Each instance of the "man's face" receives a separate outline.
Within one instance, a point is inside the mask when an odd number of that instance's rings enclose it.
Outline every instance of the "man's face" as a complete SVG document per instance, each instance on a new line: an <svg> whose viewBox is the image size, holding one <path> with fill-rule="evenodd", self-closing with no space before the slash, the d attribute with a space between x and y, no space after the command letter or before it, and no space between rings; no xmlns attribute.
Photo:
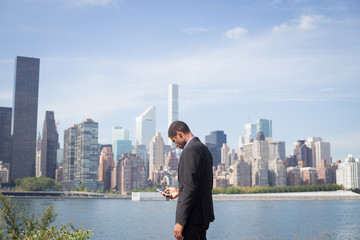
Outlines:
<svg viewBox="0 0 360 240"><path fill-rule="evenodd" d="M184 138L183 137L183 133L178 131L175 133L177 133L176 136L172 137L169 138L175 143L175 146L180 148L183 149L186 144L186 142Z"/></svg>

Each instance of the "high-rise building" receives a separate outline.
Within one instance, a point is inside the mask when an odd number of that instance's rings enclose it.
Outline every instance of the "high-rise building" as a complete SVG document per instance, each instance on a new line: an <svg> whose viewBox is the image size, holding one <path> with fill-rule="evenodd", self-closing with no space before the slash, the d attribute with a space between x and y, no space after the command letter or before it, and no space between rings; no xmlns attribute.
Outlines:
<svg viewBox="0 0 360 240"><path fill-rule="evenodd" d="M326 160L322 160L322 162L320 166L319 164L316 168L318 176L318 184L333 184L337 181L333 182L334 177L333 170L333 166L329 165L326 165Z"/></svg>
<svg viewBox="0 0 360 240"><path fill-rule="evenodd" d="M286 184L286 171L284 161L286 160L285 153L285 142L280 141L276 142L270 141L270 137L265 140L264 134L260 132L257 139L250 143L243 145L243 152L242 150L244 160L251 165L251 182L252 186L265 186L270 184L275 185L281 185L281 186Z"/></svg>
<svg viewBox="0 0 360 240"><path fill-rule="evenodd" d="M166 154L165 159L165 166L170 170L177 171L178 169L178 159L176 155L176 152L172 151L173 152L168 152L168 154Z"/></svg>
<svg viewBox="0 0 360 240"><path fill-rule="evenodd" d="M135 145L132 153L135 154L144 161L144 163L146 170L146 176L148 179L149 175L149 156L147 152L146 145L142 144L139 144Z"/></svg>
<svg viewBox="0 0 360 240"><path fill-rule="evenodd" d="M337 170L336 171L336 183L340 185L343 185L345 189L359 189L360 187L360 161L359 159L355 159L351 154L349 154L344 163L340 163Z"/></svg>
<svg viewBox="0 0 360 240"><path fill-rule="evenodd" d="M113 149L114 157L115 161L121 158L122 154L131 153L132 153L132 143L130 139L129 141L129 130L118 126L114 126L116 127L113 127L112 132Z"/></svg>
<svg viewBox="0 0 360 240"><path fill-rule="evenodd" d="M179 104L178 95L179 97L178 88L178 84L169 84L168 93L168 127L170 126L172 122L179 120ZM174 146L174 144L169 138L168 140L168 144L172 146Z"/></svg>
<svg viewBox="0 0 360 240"><path fill-rule="evenodd" d="M112 148L111 146L106 146L106 145L102 147L99 164L99 170L98 181L100 181L104 182L104 189L106 189L106 190L111 188L111 170L114 164Z"/></svg>
<svg viewBox="0 0 360 240"><path fill-rule="evenodd" d="M55 174L55 181L60 182L64 181L63 180L62 178L63 174L62 169L63 171L62 164L63 163L60 163L57 168Z"/></svg>
<svg viewBox="0 0 360 240"><path fill-rule="evenodd" d="M232 165L233 169L233 171L231 175L231 184L233 184L233 186L239 186L250 187L251 185L251 165L243 160L238 160L240 161L237 161Z"/></svg>
<svg viewBox="0 0 360 240"><path fill-rule="evenodd" d="M158 132L153 138L149 146L149 178L154 181L154 173L159 170L165 166L164 155L164 142L162 137L160 133Z"/></svg>
<svg viewBox="0 0 360 240"><path fill-rule="evenodd" d="M10 164L11 160L11 124L12 112L12 108L4 107L0 107L0 162L1 160L4 164L6 163Z"/></svg>
<svg viewBox="0 0 360 240"><path fill-rule="evenodd" d="M227 137L225 133L224 135L224 131L216 130L218 131L212 131L210 134L210 135L205 136L205 141L206 145L209 149L212 155L213 159L213 165L216 166L220 163L221 163L221 149L224 143L226 144L227 142Z"/></svg>
<svg viewBox="0 0 360 240"><path fill-rule="evenodd" d="M301 185L300 170L298 167L288 167L287 170L287 185L291 186L300 185Z"/></svg>
<svg viewBox="0 0 360 240"><path fill-rule="evenodd" d="M87 119L80 123L75 126L76 133L75 144L74 174L74 181L78 183L94 191L98 190L98 139L98 123L91 119Z"/></svg>
<svg viewBox="0 0 360 240"><path fill-rule="evenodd" d="M272 138L272 120L264 119L258 119L256 122L256 132L258 133L263 132L265 138Z"/></svg>
<svg viewBox="0 0 360 240"><path fill-rule="evenodd" d="M245 131L244 140L243 138L244 142L241 144L246 144L250 142L252 140L256 139L257 135L256 124L250 123L246 123L245 126Z"/></svg>
<svg viewBox="0 0 360 240"><path fill-rule="evenodd" d="M9 177L10 173L9 168L9 164L7 163L3 163L1 160L0 163L0 187L2 183L8 183L9 181Z"/></svg>
<svg viewBox="0 0 360 240"><path fill-rule="evenodd" d="M75 125L74 125L64 131L64 141L63 162L63 176L62 178L64 182L73 181L74 179L74 170L75 150L75 144L76 136Z"/></svg>
<svg viewBox="0 0 360 240"><path fill-rule="evenodd" d="M273 159L269 161L268 166L268 171L269 185L272 186L286 186L287 184L287 175L286 168L284 162L284 161L277 159Z"/></svg>
<svg viewBox="0 0 360 240"><path fill-rule="evenodd" d="M303 185L316 185L318 182L317 170L315 168L309 167L304 167L300 169L300 175L301 181Z"/></svg>
<svg viewBox="0 0 360 240"><path fill-rule="evenodd" d="M316 166L320 166L323 159L326 160L326 165L330 165L332 161L331 156L330 143L328 142L323 142L322 138L318 137L312 137L307 139L305 143L312 151L312 167L316 168Z"/></svg>
<svg viewBox="0 0 360 240"><path fill-rule="evenodd" d="M126 194L128 193L133 189L138 188L142 188L146 187L146 178L145 167L142 160L138 156L131 154L126 154L120 160L121 164L122 180L122 186L121 190L122 194Z"/></svg>
<svg viewBox="0 0 360 240"><path fill-rule="evenodd" d="M299 140L293 145L294 147L294 154L297 165L301 166L302 167L313 167L312 154L312 150L305 144L305 140Z"/></svg>
<svg viewBox="0 0 360 240"><path fill-rule="evenodd" d="M67 189L81 185L85 188L96 191L97 189L103 190L103 182L98 182L98 123L89 118L78 124L74 125L68 129L64 131L64 153L63 176L63 186Z"/></svg>
<svg viewBox="0 0 360 240"><path fill-rule="evenodd" d="M12 134L12 158L10 170L11 172L11 179L14 180L20 178L36 176L35 175L36 143L38 104L39 75L40 65L40 59L36 58L18 57L16 59L15 82L14 95Z"/></svg>
<svg viewBox="0 0 360 240"><path fill-rule="evenodd" d="M46 111L45 120L44 120L42 140L41 155L41 176L49 177L50 178L55 179L55 175L57 164L57 150L59 146L58 139L58 135L56 127L55 119L53 111Z"/></svg>
<svg viewBox="0 0 360 240"><path fill-rule="evenodd" d="M245 133L244 138L239 138L239 146L240 148L243 144L247 144L251 142L251 140L255 140L260 132L262 132L265 138L272 138L272 120L264 119L259 119L254 123L246 123L244 127L245 129Z"/></svg>
<svg viewBox="0 0 360 240"><path fill-rule="evenodd" d="M231 164L230 161L229 155L230 149L227 145L227 144L224 143L221 149L221 165L222 163L225 167L225 170L228 170Z"/></svg>
<svg viewBox="0 0 360 240"><path fill-rule="evenodd" d="M152 139L155 135L156 131L156 107L154 106L150 106L146 111L136 118L136 144L145 144L147 148L148 150L149 148L149 144Z"/></svg>

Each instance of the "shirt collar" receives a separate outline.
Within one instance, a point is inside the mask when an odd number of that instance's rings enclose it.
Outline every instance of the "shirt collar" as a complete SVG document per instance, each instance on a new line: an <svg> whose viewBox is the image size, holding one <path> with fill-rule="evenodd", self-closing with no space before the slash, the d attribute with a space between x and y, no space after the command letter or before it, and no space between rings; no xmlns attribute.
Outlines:
<svg viewBox="0 0 360 240"><path fill-rule="evenodd" d="M195 138L197 137L195 136L191 138L185 145L183 149L187 148L186 147L189 143L191 141Z"/></svg>

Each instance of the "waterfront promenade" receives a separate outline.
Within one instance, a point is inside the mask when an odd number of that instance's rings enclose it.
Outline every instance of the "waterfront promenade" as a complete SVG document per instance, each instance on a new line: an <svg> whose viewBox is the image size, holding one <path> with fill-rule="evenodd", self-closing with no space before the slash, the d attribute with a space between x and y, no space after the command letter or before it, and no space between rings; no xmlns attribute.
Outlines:
<svg viewBox="0 0 360 240"><path fill-rule="evenodd" d="M360 194L355 193L350 191L338 190L340 191L334 191L312 192L299 192L277 193L271 193L249 194L221 194L213 195L213 200L216 201L304 201L309 200L307 201L321 200L319 201L328 200L360 200Z"/></svg>
<svg viewBox="0 0 360 240"><path fill-rule="evenodd" d="M321 201L328 200L360 200L360 194L349 191L341 190L337 191L309 192L299 192L277 193L268 193L246 194L213 194L213 201L312 201L317 200ZM110 199L130 199L133 197L129 195L113 194L96 193L72 191L2 191L2 194L14 198L39 198L62 199ZM145 197L139 201L150 201L162 199L160 193L155 192L151 194L158 194L160 198L154 198L152 197L148 199Z"/></svg>

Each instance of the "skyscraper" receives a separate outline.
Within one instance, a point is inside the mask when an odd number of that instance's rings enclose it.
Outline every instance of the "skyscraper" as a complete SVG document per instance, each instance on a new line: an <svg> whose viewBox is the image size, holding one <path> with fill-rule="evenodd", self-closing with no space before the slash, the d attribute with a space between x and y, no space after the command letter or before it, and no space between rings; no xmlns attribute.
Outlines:
<svg viewBox="0 0 360 240"><path fill-rule="evenodd" d="M213 165L216 166L220 163L221 163L221 149L224 143L226 144L227 142L227 137L225 133L224 135L224 131L218 131L220 130L216 131L212 131L210 134L210 135L205 136L205 141L206 145L209 149L212 154L213 160Z"/></svg>
<svg viewBox="0 0 360 240"><path fill-rule="evenodd" d="M349 154L344 163L340 163L338 168L336 171L336 184L340 184L344 186L345 189L359 189L360 187L360 161L359 159L355 159L351 154Z"/></svg>
<svg viewBox="0 0 360 240"><path fill-rule="evenodd" d="M121 158L117 163L118 172L117 177L121 179L116 181L118 183L120 182L120 186L118 185L118 187L121 192L121 194L125 194L129 193L132 189L139 188L144 188L146 185L146 178L145 167L142 159L140 159L137 155L133 154L124 154Z"/></svg>
<svg viewBox="0 0 360 240"><path fill-rule="evenodd" d="M148 179L149 171L149 156L146 147L146 145L142 144L137 144L133 146L135 147L134 148L132 152L134 154L135 154L144 161L144 165L146 169L146 176Z"/></svg>
<svg viewBox="0 0 360 240"><path fill-rule="evenodd" d="M92 119L85 119L82 123L75 125L75 147L74 170L74 175L75 185L80 184L94 191L98 190L98 123L93 121Z"/></svg>
<svg viewBox="0 0 360 240"><path fill-rule="evenodd" d="M63 176L62 178L64 182L69 182L74 180L74 170L75 150L75 144L76 136L75 125L74 125L64 131L64 140L63 161Z"/></svg>
<svg viewBox="0 0 360 240"><path fill-rule="evenodd" d="M272 136L272 120L264 119L258 119L256 122L256 130L257 134L261 132L264 134L265 138L271 138Z"/></svg>
<svg viewBox="0 0 360 240"><path fill-rule="evenodd" d="M172 122L179 120L178 99L178 85L176 84L169 84L168 93L168 125L169 127ZM174 146L174 144L169 138L168 140L168 144Z"/></svg>
<svg viewBox="0 0 360 240"><path fill-rule="evenodd" d="M42 140L41 153L41 166L40 168L41 172L41 176L49 177L50 178L55 179L55 175L57 164L57 150L59 146L58 139L58 135L56 127L55 119L53 111L46 111L45 120L44 120Z"/></svg>
<svg viewBox="0 0 360 240"><path fill-rule="evenodd" d="M110 189L111 185L111 169L114 164L112 148L111 145L109 146L104 145L106 146L102 147L100 158L99 166L99 170L98 181L100 181L104 182L104 189Z"/></svg>
<svg viewBox="0 0 360 240"><path fill-rule="evenodd" d="M326 161L326 165L330 165L332 161L331 157L330 144L329 142L323 142L322 138L320 137L312 137L307 139L305 143L312 151L312 167L316 168L317 166L321 166L321 162L324 158Z"/></svg>
<svg viewBox="0 0 360 240"><path fill-rule="evenodd" d="M114 158L116 162L120 157L121 159L122 154L131 153L132 151L132 144L130 139L129 141L129 130L118 126L116 126L112 128L112 134L113 148Z"/></svg>
<svg viewBox="0 0 360 240"><path fill-rule="evenodd" d="M4 163L10 164L11 160L11 127L12 109L7 107L0 107L0 160Z"/></svg>
<svg viewBox="0 0 360 240"><path fill-rule="evenodd" d="M156 107L154 106L150 106L146 111L136 118L136 144L145 144L147 148L148 150L149 148L149 144L152 139L155 135L156 131Z"/></svg>
<svg viewBox="0 0 360 240"><path fill-rule="evenodd" d="M11 170L11 179L14 180L20 178L35 176L36 137L37 121L38 99L39 79L40 59L36 58L20 57L16 57L15 81L14 96L12 134L12 159L10 168Z"/></svg>
<svg viewBox="0 0 360 240"><path fill-rule="evenodd" d="M312 155L312 150L305 144L305 140L298 140L297 142L293 144L294 151L294 155L296 159L297 164L300 168L303 167L315 167L313 166Z"/></svg>
<svg viewBox="0 0 360 240"><path fill-rule="evenodd" d="M160 170L160 168L165 166L164 143L163 139L160 133L158 132L153 138L151 142L150 141L149 150L149 178L154 181L154 175L155 171Z"/></svg>
<svg viewBox="0 0 360 240"><path fill-rule="evenodd" d="M243 144L246 144L250 142L250 140L252 140L256 139L257 135L256 126L256 124L250 123L246 123L245 126L245 133L244 140Z"/></svg>
<svg viewBox="0 0 360 240"><path fill-rule="evenodd" d="M244 144L248 144L251 140L255 140L256 139L258 134L261 132L263 133L265 138L271 138L272 136L272 120L263 119L259 119L254 123L246 123L244 127L245 129L245 133L244 138L242 143L241 141L241 145Z"/></svg>

